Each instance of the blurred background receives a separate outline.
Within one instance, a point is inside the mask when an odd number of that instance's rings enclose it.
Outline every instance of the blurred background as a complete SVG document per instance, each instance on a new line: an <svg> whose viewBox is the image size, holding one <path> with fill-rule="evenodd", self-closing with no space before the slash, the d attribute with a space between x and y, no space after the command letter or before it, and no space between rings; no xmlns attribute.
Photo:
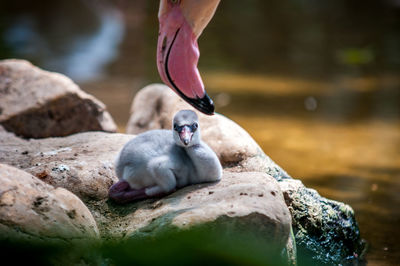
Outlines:
<svg viewBox="0 0 400 266"><path fill-rule="evenodd" d="M199 40L201 55L199 68L208 91L216 103L217 112L224 114L239 124L251 134L267 154L294 177L302 180L306 186L314 188L323 196L350 204L354 208L362 236L369 244L367 259L371 265L394 265L400 262L400 7L400 0L324 0L258 0L236 1L222 0L215 16ZM138 0L68 0L10 1L0 0L0 58L24 58L47 70L60 72L69 76L84 90L94 95L105 103L122 133L128 120L131 101L138 90L149 83L161 82L156 69L156 46L158 31L158 1Z"/></svg>

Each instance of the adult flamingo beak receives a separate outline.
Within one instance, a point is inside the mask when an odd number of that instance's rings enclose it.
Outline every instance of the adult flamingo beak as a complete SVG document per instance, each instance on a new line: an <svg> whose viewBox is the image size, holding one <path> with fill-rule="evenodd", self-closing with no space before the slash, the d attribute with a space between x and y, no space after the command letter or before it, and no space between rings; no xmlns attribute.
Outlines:
<svg viewBox="0 0 400 266"><path fill-rule="evenodd" d="M214 112L214 106L213 102L206 92L199 72L197 68L198 60L200 55L197 40L201 33L213 16L220 0L186 0L182 1L176 0L161 0L160 4L159 17L160 28L159 33L157 51L157 65L159 73L163 81L177 93L182 98L198 110L211 116Z"/></svg>

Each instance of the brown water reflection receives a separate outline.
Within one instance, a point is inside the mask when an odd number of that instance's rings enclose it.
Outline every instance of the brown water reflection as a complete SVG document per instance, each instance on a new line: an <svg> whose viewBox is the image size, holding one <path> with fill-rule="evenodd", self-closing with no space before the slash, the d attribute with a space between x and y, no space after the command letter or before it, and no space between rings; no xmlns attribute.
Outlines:
<svg viewBox="0 0 400 266"><path fill-rule="evenodd" d="M367 258L371 265L397 265L400 261L400 207L400 10L398 1L354 1L338 0L320 1L274 0L268 1L260 0L238 1L223 0L214 19L204 33L199 42L201 50L200 69L209 92L217 104L217 111L229 117L246 129L257 141L268 155L294 177L299 178L308 186L317 189L323 196L348 203L354 208L362 235L370 245ZM135 93L142 87L152 82L159 82L155 62L155 50L157 34L157 1L103 1L120 11L125 25L125 37L118 49L119 54L104 70L104 74L93 80L79 82L82 88L100 98L108 107L122 133L128 120L131 101ZM31 5L27 8L22 8L8 1L10 14L37 14L57 12L54 8L46 9ZM0 57L18 56L18 52L0 41ZM74 13L93 22L92 16L81 15L93 9L78 8L66 15L67 21L73 17ZM26 53L22 57L32 60L40 65L46 65L46 56ZM5 8L0 11L0 34L7 26ZM56 34L57 26L55 22L51 39L63 37ZM66 41L76 37L72 28ZM80 0L60 2L76 4ZM82 34L82 30L76 30L75 34ZM63 21L61 14L57 21Z"/></svg>

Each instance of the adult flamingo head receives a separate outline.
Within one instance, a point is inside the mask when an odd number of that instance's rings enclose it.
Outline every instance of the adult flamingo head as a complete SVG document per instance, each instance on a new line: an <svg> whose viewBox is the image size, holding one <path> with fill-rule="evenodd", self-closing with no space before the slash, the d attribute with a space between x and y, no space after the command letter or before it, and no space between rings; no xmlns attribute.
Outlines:
<svg viewBox="0 0 400 266"><path fill-rule="evenodd" d="M160 25L157 50L157 65L159 73L163 81L177 93L181 97L194 107L205 114L212 115L214 112L214 103L205 91L204 85L197 67L198 60L200 55L197 40L200 35L213 16L220 0L161 0L159 12L158 16Z"/></svg>

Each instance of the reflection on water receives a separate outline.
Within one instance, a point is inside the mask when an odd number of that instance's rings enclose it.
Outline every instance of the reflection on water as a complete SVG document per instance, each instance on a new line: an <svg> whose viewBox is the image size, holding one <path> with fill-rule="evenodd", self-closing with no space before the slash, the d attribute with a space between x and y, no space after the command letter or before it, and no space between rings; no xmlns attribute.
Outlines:
<svg viewBox="0 0 400 266"><path fill-rule="evenodd" d="M100 22L99 28L92 34L78 38L69 44L65 55L55 58L44 63L44 66L50 69L54 69L67 75L77 81L82 81L94 79L103 74L104 67L112 61L116 57L117 49L116 49L122 40L123 34L123 26L122 19L118 11L113 9L104 11L100 10L98 14Z"/></svg>
<svg viewBox="0 0 400 266"><path fill-rule="evenodd" d="M43 21L42 13L38 12L27 13L23 12L6 21L8 25L3 34L4 43L8 47L12 48L15 54L23 58L28 58L31 60L38 61L42 67L58 72L64 73L76 81L92 80L102 75L105 66L115 59L118 46L123 39L124 24L119 10L109 5L106 6L97 4L88 5L88 2L75 1L63 3L64 7L74 8L76 13L91 16L94 23L86 30L81 30L88 26L83 19L82 24L78 26L82 29L76 33L73 29L69 29L71 21L75 19L69 12L60 12L49 21ZM49 6L54 8L54 3L48 2ZM52 23L49 25L43 25L43 23Z"/></svg>
<svg viewBox="0 0 400 266"><path fill-rule="evenodd" d="M372 264L395 265L400 261L399 227L400 219L400 139L400 6L397 0L376 1L372 0L362 1L332 0L325 1L271 0L250 0L246 1L222 1L214 19L199 40L201 50L200 69L209 92L217 104L217 111L231 118L245 128L271 157L294 177L302 179L305 184L316 189L324 196L348 203L355 209L362 235L370 244L367 260ZM81 82L82 87L105 102L122 132L128 119L129 106L136 91L151 82L159 82L155 61L155 49L158 29L157 14L157 1L101 1L101 9L97 1L54 1L46 0L44 6L30 5L21 8L15 3L9 3L0 12L0 57L26 57L44 67L50 58L64 58L65 54L84 54L82 59L72 60L79 73L92 62L95 71L113 57L97 58L108 54L117 55L114 61L106 66L104 75L100 80ZM40 41L25 32L22 39L31 50L20 51L20 46L9 41L22 40L9 35L21 15L30 18L42 34ZM67 25L49 23L56 21L61 13L69 19ZM108 10L109 18L101 18L96 10ZM117 51L118 38L124 29L126 34ZM68 73L68 60L64 60L61 72ZM89 40L77 48L73 44L76 40ZM110 29L101 30L105 22ZM47 47L52 53L40 52ZM101 47L110 47L107 53ZM58 68L48 66L52 71Z"/></svg>

